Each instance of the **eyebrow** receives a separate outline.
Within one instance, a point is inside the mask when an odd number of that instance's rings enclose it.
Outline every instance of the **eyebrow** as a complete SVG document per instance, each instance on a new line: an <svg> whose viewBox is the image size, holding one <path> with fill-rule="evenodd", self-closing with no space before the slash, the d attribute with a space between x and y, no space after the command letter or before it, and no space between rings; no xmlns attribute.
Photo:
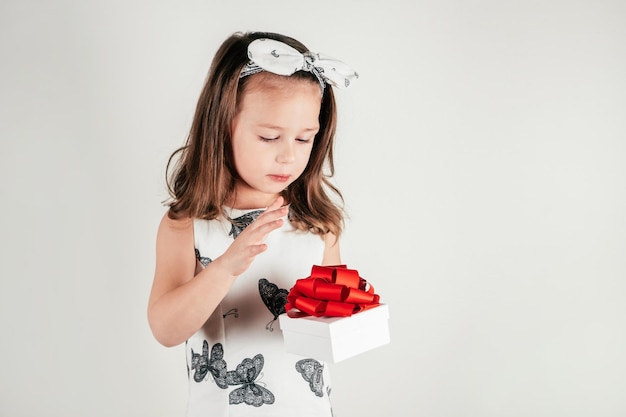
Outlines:
<svg viewBox="0 0 626 417"><path fill-rule="evenodd" d="M279 126L267 124L258 124L259 127L277 130L281 130L285 128L281 126ZM302 131L306 131L307 132L311 131L315 131L319 130L319 126L317 127L311 127L302 129Z"/></svg>

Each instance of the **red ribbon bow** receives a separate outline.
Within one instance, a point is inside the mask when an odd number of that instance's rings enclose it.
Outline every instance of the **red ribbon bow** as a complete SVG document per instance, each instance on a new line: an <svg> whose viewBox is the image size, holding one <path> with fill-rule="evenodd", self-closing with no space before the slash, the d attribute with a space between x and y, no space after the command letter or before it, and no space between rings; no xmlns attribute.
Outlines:
<svg viewBox="0 0 626 417"><path fill-rule="evenodd" d="M297 280L294 286L288 294L286 308L289 317L317 316L347 317L354 314L379 305L379 295L374 293L374 288L367 281L360 277L357 270L349 269L345 265L331 266L323 266L313 265L310 277Z"/></svg>

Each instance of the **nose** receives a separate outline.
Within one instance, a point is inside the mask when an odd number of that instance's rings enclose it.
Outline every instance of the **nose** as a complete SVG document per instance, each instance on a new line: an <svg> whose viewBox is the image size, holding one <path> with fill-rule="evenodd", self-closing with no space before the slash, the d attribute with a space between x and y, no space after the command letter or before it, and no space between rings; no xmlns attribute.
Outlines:
<svg viewBox="0 0 626 417"><path fill-rule="evenodd" d="M295 157L294 140L284 140L280 147L278 153L276 157L277 162L284 164L292 163L295 161Z"/></svg>

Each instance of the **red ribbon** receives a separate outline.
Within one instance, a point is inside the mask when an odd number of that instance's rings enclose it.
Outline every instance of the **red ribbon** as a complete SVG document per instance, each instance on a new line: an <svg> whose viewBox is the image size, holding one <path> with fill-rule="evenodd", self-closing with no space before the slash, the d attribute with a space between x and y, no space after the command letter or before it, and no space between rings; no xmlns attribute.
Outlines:
<svg viewBox="0 0 626 417"><path fill-rule="evenodd" d="M354 314L379 305L379 295L374 293L374 288L367 281L360 277L357 270L349 269L345 265L329 266L323 266L313 265L310 277L297 280L294 286L288 294L286 308L287 314L291 317L316 316L348 317Z"/></svg>

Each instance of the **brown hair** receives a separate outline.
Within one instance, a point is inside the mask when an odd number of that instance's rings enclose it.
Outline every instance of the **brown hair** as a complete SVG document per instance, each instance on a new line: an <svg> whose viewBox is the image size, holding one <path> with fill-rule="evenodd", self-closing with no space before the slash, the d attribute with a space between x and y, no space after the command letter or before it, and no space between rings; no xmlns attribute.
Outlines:
<svg viewBox="0 0 626 417"><path fill-rule="evenodd" d="M189 217L207 219L214 219L221 215L227 218L223 206L234 197L237 174L233 162L231 143L232 122L237 113L238 105L245 90L247 82L254 75L240 79L239 75L244 65L248 63L247 48L251 41L261 38L271 38L287 44L303 53L309 51L304 45L295 39L280 34L261 32L242 33L238 32L226 39L216 53L198 101L190 132L185 145L171 155L167 165L167 184L171 198L168 204L170 208L168 213L171 218ZM296 228L322 235L331 232L337 236L341 233L343 224L343 210L328 196L327 191L331 191L343 202L341 193L328 179L334 175L333 144L336 127L336 105L331 85L324 89L319 117L320 129L314 140L309 161L303 173L281 194L290 205L290 220ZM298 71L290 77L318 83L317 78L310 72Z"/></svg>

